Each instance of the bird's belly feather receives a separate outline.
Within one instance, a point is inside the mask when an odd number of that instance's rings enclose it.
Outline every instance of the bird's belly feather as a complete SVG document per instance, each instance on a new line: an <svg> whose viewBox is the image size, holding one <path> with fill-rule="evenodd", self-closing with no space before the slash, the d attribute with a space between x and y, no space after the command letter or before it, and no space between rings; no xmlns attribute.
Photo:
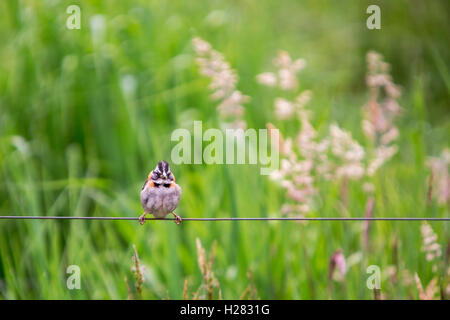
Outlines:
<svg viewBox="0 0 450 320"><path fill-rule="evenodd" d="M178 205L180 198L181 192L181 188L176 184L170 188L158 187L160 188L155 188L147 186L142 190L141 195L141 201L143 208L146 213L150 213L159 218L164 218L170 213L174 211Z"/></svg>

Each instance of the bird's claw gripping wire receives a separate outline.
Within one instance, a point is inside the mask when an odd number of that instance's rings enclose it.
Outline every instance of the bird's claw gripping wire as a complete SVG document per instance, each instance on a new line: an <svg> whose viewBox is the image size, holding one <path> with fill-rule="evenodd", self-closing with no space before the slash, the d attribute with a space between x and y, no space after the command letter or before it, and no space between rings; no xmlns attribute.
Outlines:
<svg viewBox="0 0 450 320"><path fill-rule="evenodd" d="M181 221L182 223L182 218L173 212L171 213L174 215L175 219L175 223L178 225L180 225Z"/></svg>
<svg viewBox="0 0 450 320"><path fill-rule="evenodd" d="M139 221L142 226L145 222L145 218L146 214L145 212L139 217Z"/></svg>
<svg viewBox="0 0 450 320"><path fill-rule="evenodd" d="M182 218L173 212L171 213L173 214L175 219L174 218L174 222L178 225L182 222ZM146 220L145 217L147 213L143 213L138 219L140 224L142 225L144 224Z"/></svg>

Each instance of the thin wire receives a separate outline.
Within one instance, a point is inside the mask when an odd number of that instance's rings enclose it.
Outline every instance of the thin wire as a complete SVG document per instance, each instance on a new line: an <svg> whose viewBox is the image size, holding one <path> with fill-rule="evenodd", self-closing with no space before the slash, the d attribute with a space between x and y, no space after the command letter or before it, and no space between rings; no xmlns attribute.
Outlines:
<svg viewBox="0 0 450 320"><path fill-rule="evenodd" d="M310 218L302 217L257 217L253 218L245 217L226 217L224 218L182 218L182 221L258 221L450 221L450 218L415 217L308 217ZM0 216L0 219L23 220L29 219L36 220L34 219L51 220L130 220L138 221L139 217L102 217L62 216ZM146 221L155 220L161 220L174 221L174 218L145 218Z"/></svg>

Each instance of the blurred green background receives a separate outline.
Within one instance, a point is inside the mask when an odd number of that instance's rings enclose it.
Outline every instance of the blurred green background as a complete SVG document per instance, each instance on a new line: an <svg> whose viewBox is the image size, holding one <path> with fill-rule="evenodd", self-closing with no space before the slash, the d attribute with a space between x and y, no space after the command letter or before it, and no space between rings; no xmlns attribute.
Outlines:
<svg viewBox="0 0 450 320"><path fill-rule="evenodd" d="M400 120L399 153L376 173L375 216L420 216L449 217L448 207L426 206L427 180L426 156L439 154L450 139L449 105L450 79L449 71L449 1L270 1L255 0L233 1L96 1L4 0L0 2L0 215L140 216L139 191L147 175L161 158L170 161L172 130L182 127L191 128L193 120L204 120L204 127L218 127L216 104L209 99L208 80L198 74L190 39L198 35L222 52L240 77L238 88L253 99L246 106L245 120L251 128L262 128L273 119L274 92L256 83L255 75L271 68L271 60L281 48L293 56L306 58L307 66L299 76L301 88L312 90L314 97L308 108L313 111L312 122L321 133L334 121L351 132L356 139L363 141L360 107L367 101L365 53L372 49L380 52L391 65L394 81L402 86L403 96L399 102L406 112ZM217 240L214 268L224 298L238 298L250 282L246 273L252 269L259 297L273 299L371 299L373 293L366 288L366 266L376 263L382 270L382 291L386 298L417 298L416 285L391 282L385 271L390 266L418 273L425 284L435 275L421 250L420 222L372 222L370 253L361 249L362 224L353 222L270 223L260 222L186 222L179 226L165 222L149 222L143 227L132 221L20 221L0 220L0 299L127 299L127 286L123 278L133 279L130 269L134 243L145 268L144 298L182 298L184 278L194 290L200 283L195 240L198 236L207 250ZM257 166L177 165L171 166L184 193L177 213L184 217L277 216L285 200L284 191L260 173ZM321 206L309 216L363 216L366 197L359 182L351 184L348 208L342 206L337 182L320 185L318 200ZM340 248L346 257L361 257L348 271L344 282L328 281L329 257ZM374 2L381 7L381 30L366 29L366 7ZM66 289L66 267L77 264L81 269L81 290ZM73 3L81 7L81 30L66 29L67 7ZM443 249L450 239L448 222L431 223Z"/></svg>

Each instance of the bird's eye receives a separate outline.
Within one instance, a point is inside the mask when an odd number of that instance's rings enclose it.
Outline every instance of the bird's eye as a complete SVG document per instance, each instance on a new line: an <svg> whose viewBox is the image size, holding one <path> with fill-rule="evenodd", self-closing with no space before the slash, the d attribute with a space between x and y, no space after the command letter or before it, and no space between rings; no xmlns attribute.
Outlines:
<svg viewBox="0 0 450 320"><path fill-rule="evenodd" d="M170 184L164 184L164 187L169 188L170 186Z"/></svg>
<svg viewBox="0 0 450 320"><path fill-rule="evenodd" d="M155 187L159 187L160 185L161 184L155 183L154 182Z"/></svg>

